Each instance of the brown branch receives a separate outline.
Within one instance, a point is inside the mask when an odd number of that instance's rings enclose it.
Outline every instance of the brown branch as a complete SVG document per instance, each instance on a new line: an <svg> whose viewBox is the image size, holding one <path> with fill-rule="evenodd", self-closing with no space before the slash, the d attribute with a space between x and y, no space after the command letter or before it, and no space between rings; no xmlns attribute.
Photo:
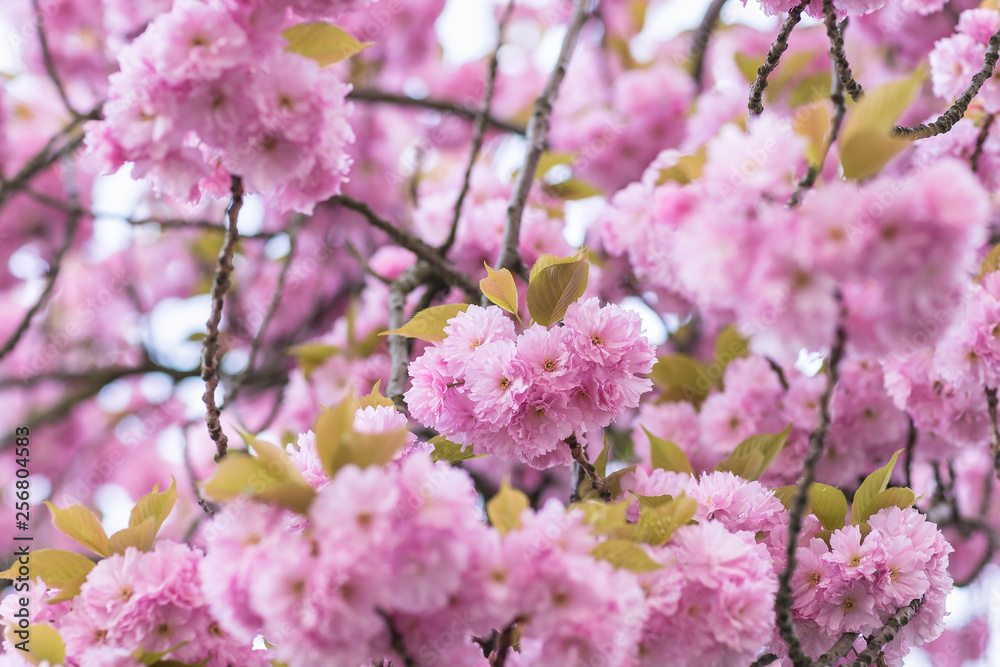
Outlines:
<svg viewBox="0 0 1000 667"><path fill-rule="evenodd" d="M905 451L906 456L905 473L905 486L912 489L912 464L913 454L918 434L918 430L912 417L907 412L908 426L908 430L907 441Z"/></svg>
<svg viewBox="0 0 1000 667"><path fill-rule="evenodd" d="M846 111L846 102L844 92L844 85L837 73L837 66L831 52L831 68L832 72L831 89L829 97L834 106L834 113L831 118L829 139L825 142L822 154L815 164L810 164L806 173L799 182L787 206L793 208L800 203L805 193L813 187L825 163L830 148L837 139ZM842 37L847 24L846 19L838 29L842 42Z"/></svg>
<svg viewBox="0 0 1000 667"><path fill-rule="evenodd" d="M399 106L420 108L437 111L473 121L478 113L475 109L453 102L428 98L418 99L399 94L387 93L376 89L355 89L348 94L347 98L355 101L371 103L387 103ZM490 116L486 116L486 123L494 128L522 136L525 134L525 128L516 124Z"/></svg>
<svg viewBox="0 0 1000 667"><path fill-rule="evenodd" d="M410 656L406 648L404 640L401 634L388 613L378 609L377 613L382 617L385 622L390 635L390 642L393 650L403 662L404 667L417 667L418 663Z"/></svg>
<svg viewBox="0 0 1000 667"><path fill-rule="evenodd" d="M519 250L520 227L523 214L546 141L553 107L577 41L589 16L587 9L590 0L575 0L574 12L563 39L557 62L541 95L535 102L532 118L526 136L527 154L515 180L508 206L501 247L495 268L499 270L504 268L521 275L527 283L526 271Z"/></svg>
<svg viewBox="0 0 1000 667"><path fill-rule="evenodd" d="M817 660L816 667L829 667L835 664L839 660L847 656L853 647L860 633L855 632L853 633L846 633L842 635L832 647Z"/></svg>
<svg viewBox="0 0 1000 667"><path fill-rule="evenodd" d="M384 232L398 245L411 251L447 284L461 288L472 302L478 302L481 296L478 284L463 273L458 271L434 248L408 231L402 229L377 215L367 204L345 196L337 196L330 199L331 203L338 204L355 211L364 216L370 224Z"/></svg>
<svg viewBox="0 0 1000 667"><path fill-rule="evenodd" d="M850 95L852 100L857 101L864 93L862 86L854 79L850 65L847 59L844 44L844 33L847 23L847 18L838 26L833 0L823 0L823 7L824 21L828 37L830 41L830 57L833 64L835 78L839 80L844 90Z"/></svg>
<svg viewBox="0 0 1000 667"><path fill-rule="evenodd" d="M803 474L798 482L789 517L785 567L779 576L779 587L775 603L778 629L789 650L789 657L796 667L812 667L812 662L803 650L795 629L792 613L791 579L797 564L796 553L803 515L806 509L808 488L814 480L816 466L824 448L831 422L830 402L839 377L839 367L846 343L846 313L842 297L838 291L837 298L840 305L840 311L834 342L831 349L828 366L829 372L828 382L820 398L820 422L809 438L809 449L805 461Z"/></svg>
<svg viewBox="0 0 1000 667"><path fill-rule="evenodd" d="M296 250L298 234L307 219L306 215L294 214L287 230L289 241L289 250L285 258L273 293L267 310L256 335L252 342L246 366L235 378L225 399L225 405L233 403L241 391L256 362L265 333L276 312L283 295L286 281Z"/></svg>
<svg viewBox="0 0 1000 667"><path fill-rule="evenodd" d="M205 499L201 492L190 455L190 440L187 433L187 429L194 424L189 422L182 425L182 436L184 441L183 452L184 466L189 478L192 490L198 504L207 516L211 518L215 515L216 509L214 505Z"/></svg>
<svg viewBox="0 0 1000 667"><path fill-rule="evenodd" d="M693 37L689 57L691 64L691 74L699 93L703 88L703 76L704 62L709 42L717 24L723 7L727 0L712 0L702 20Z"/></svg>
<svg viewBox="0 0 1000 667"><path fill-rule="evenodd" d="M26 162L20 170L10 179L0 183L0 206L12 196L24 188L34 177L61 159L73 153L84 142L84 135L79 133L72 137L82 123L88 120L95 120L101 118L101 106L97 106L87 114L76 118L64 128L51 137L42 149ZM68 140L60 146L56 148L63 140Z"/></svg>
<svg viewBox="0 0 1000 667"><path fill-rule="evenodd" d="M970 157L970 167L973 172L978 172L979 162L985 143L989 135L990 130L996 118L996 114L988 114L977 136L972 155Z"/></svg>
<svg viewBox="0 0 1000 667"><path fill-rule="evenodd" d="M79 118L81 115L69 101L64 85L56 70L54 60L50 48L44 23L44 17L40 7L39 0L32 0L32 3L43 62L47 75L53 83L65 107L74 117Z"/></svg>
<svg viewBox="0 0 1000 667"><path fill-rule="evenodd" d="M576 461L590 479L593 489L597 491L601 499L606 502L612 502L613 496L606 482L597 472L595 467L587 458L574 433L565 440L570 449L574 461Z"/></svg>
<svg viewBox="0 0 1000 667"><path fill-rule="evenodd" d="M504 667L509 651L512 646L516 621L508 626L498 635L497 642L497 647L490 657L490 664L494 667Z"/></svg>
<svg viewBox="0 0 1000 667"><path fill-rule="evenodd" d="M774 663L778 660L778 656L772 653L766 653L758 658L752 663L751 663L750 667L763 667L770 664Z"/></svg>
<svg viewBox="0 0 1000 667"><path fill-rule="evenodd" d="M206 408L206 422L209 433L217 448L216 462L226 456L228 445L228 439L222 428L220 418L221 412L215 401L215 391L219 382L218 369L219 331L225 295L231 283L230 279L233 269L233 257L239 236L237 225L238 215L243 203L244 192L241 179L237 176L233 176L231 186L232 200L227 212L228 222L228 230L218 257L211 293L212 307L209 319L206 324L206 334L203 340L201 374L206 386L203 398Z"/></svg>
<svg viewBox="0 0 1000 667"><path fill-rule="evenodd" d="M486 121L491 107L498 67L499 52L503 44L503 35L505 27L513 11L515 0L510 0L498 25L498 42L489 63L484 95L481 107L475 118L471 153L467 165L460 190L454 208L452 222L448 236L439 249L441 256L445 256L453 245L456 239L458 226L464 202L469 190L472 172L482 147L485 134Z"/></svg>
<svg viewBox="0 0 1000 667"><path fill-rule="evenodd" d="M885 646L894 639L899 630L911 620L919 609L923 600L919 598L914 600L908 605L901 608L887 620L884 626L869 638L866 649L860 653L857 659L850 663L847 667L865 667L872 664L878 657Z"/></svg>
<svg viewBox="0 0 1000 667"><path fill-rule="evenodd" d="M429 266L421 261L403 273L390 287L388 299L389 329L394 330L405 326L405 304L407 295L433 275ZM403 395L408 377L409 347L406 336L391 334L388 338L387 346L390 357L390 377L387 389L387 395L401 412L407 414L406 406Z"/></svg>
<svg viewBox="0 0 1000 667"><path fill-rule="evenodd" d="M811 0L804 0L803 2L792 8L781 26L774 42L771 46L763 64L758 68L756 78L750 89L750 97L748 103L748 109L752 115L760 115L764 109L762 101L763 93L768 84L768 77L778 65L781 57L788 47L788 40L791 32L801 19L802 13Z"/></svg>
<svg viewBox="0 0 1000 667"><path fill-rule="evenodd" d="M34 317L48 301L54 289L65 256L72 244L81 216L70 212L67 216L67 222L64 242L58 249L52 264L48 271L45 286L41 294L36 301L25 314L17 328L0 351L0 360L12 352L29 328Z"/></svg>
<svg viewBox="0 0 1000 667"><path fill-rule="evenodd" d="M997 388L986 387L985 391L991 428L991 448L994 458L994 468L997 474L1000 479L1000 429L998 429L997 408Z"/></svg>
<svg viewBox="0 0 1000 667"><path fill-rule="evenodd" d="M958 121L962 119L972 100L978 93L983 84L990 79L997 62L1000 49L1000 28L990 38L983 65L975 75L967 88L951 107L947 110L933 122L912 127L906 127L896 126L893 131L893 136L911 139L918 139L925 138L948 132Z"/></svg>

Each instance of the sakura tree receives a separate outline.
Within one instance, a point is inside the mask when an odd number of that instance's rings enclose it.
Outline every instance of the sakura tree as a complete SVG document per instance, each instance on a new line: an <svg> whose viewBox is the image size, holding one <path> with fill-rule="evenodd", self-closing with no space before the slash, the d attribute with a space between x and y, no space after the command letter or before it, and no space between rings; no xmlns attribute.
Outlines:
<svg viewBox="0 0 1000 667"><path fill-rule="evenodd" d="M0 86L0 433L0 532L5 540L2 667L163 667L700 666L963 665L989 658L1000 530L998 392L1000 382L1000 82L993 76L1000 49L1000 5L992 0L712 0L700 3L642 0L4 0L0 25L8 67ZM465 62L446 49L457 11L483 13L495 39Z"/></svg>

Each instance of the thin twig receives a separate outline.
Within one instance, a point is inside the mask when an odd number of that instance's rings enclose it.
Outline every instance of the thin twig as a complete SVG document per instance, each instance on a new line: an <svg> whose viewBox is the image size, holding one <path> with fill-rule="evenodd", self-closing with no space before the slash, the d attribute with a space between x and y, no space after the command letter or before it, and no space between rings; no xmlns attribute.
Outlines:
<svg viewBox="0 0 1000 667"><path fill-rule="evenodd" d="M798 482L789 517L785 567L779 576L779 587L775 603L778 629L789 650L789 657L796 667L811 667L812 662L803 650L795 629L792 613L791 579L797 564L796 552L802 520L807 504L807 492L815 477L815 469L824 447L831 422L830 402L839 377L839 367L846 343L846 313L842 297L838 291L837 298L840 305L840 311L834 342L831 349L828 367L829 376L827 385L820 397L820 422L809 438L809 447L802 476Z"/></svg>
<svg viewBox="0 0 1000 667"><path fill-rule="evenodd" d="M850 95L852 100L857 101L864 93L862 86L854 79L850 65L847 59L844 44L844 33L847 23L847 19L843 20L838 27L836 12L832 0L823 0L824 21L828 37L830 41L830 56L834 69L834 77L839 80L845 92Z"/></svg>
<svg viewBox="0 0 1000 667"><path fill-rule="evenodd" d="M908 432L905 452L906 456L905 473L905 486L912 489L912 471L913 455L918 433L913 417L907 414L908 424Z"/></svg>
<svg viewBox="0 0 1000 667"><path fill-rule="evenodd" d="M520 227L524 210L546 142L553 106L564 78L574 49L583 27L589 16L587 9L590 0L575 0L574 12L563 39L557 62L541 95L536 101L526 137L527 153L515 180L508 206L501 248L495 267L498 271L504 267L528 280L519 249Z"/></svg>
<svg viewBox="0 0 1000 667"><path fill-rule="evenodd" d="M990 130L996 118L996 114L988 114L977 136L972 155L970 157L970 167L973 172L978 172L979 162L986 141L989 135Z"/></svg>
<svg viewBox="0 0 1000 667"><path fill-rule="evenodd" d="M797 185L788 204L788 208L793 208L800 204L805 193L814 186L816 180L821 172L831 146L838 138L846 111L846 103L843 84L837 73L837 66L831 53L831 68L832 72L831 89L829 97L833 105L834 112L831 118L829 136L824 144L822 152L815 164L810 164L806 173ZM842 38L847 23L845 19L838 30Z"/></svg>
<svg viewBox="0 0 1000 667"><path fill-rule="evenodd" d="M597 472L595 467L587 458L583 451L582 445L577 440L574 433L565 440L570 449L573 460L577 462L590 479L593 489L598 492L600 499L606 502L610 502L614 499L606 481Z"/></svg>
<svg viewBox="0 0 1000 667"><path fill-rule="evenodd" d="M407 295L415 289L433 274L429 266L421 261L406 271L391 285L388 300L389 330L399 329L405 325L405 304ZM409 348L406 336L391 334L388 338L387 346L390 357L390 377L387 389L387 397L391 399L400 411L406 414L406 406L403 396L408 375Z"/></svg>
<svg viewBox="0 0 1000 667"><path fill-rule="evenodd" d="M925 138L948 132L958 121L962 119L972 100L978 93L983 84L991 77L997 62L1000 49L1000 28L990 38L983 65L975 75L967 88L951 107L947 110L933 122L912 127L906 127L896 126L893 131L893 136L911 139L918 139Z"/></svg>
<svg viewBox="0 0 1000 667"><path fill-rule="evenodd" d="M710 40L720 17L721 11L727 0L713 0L707 9L701 23L694 34L689 54L689 58L691 62L691 74L699 93L703 88L703 77L704 61Z"/></svg>
<svg viewBox="0 0 1000 667"><path fill-rule="evenodd" d="M498 42L489 63L484 95L481 107L475 118L471 152L463 178L462 184L454 208L452 222L447 239L440 247L439 251L442 256L446 255L453 245L456 239L458 226L464 202L470 187L471 176L483 144L486 124L493 98L498 67L499 52L503 45L503 36L506 25L512 13L516 0L510 0L500 20L498 30Z"/></svg>
<svg viewBox="0 0 1000 667"><path fill-rule="evenodd" d="M211 518L215 515L215 507L204 498L199 487L198 481L190 454L190 440L187 433L187 429L193 424L189 422L182 426L182 436L184 441L183 450L184 467L189 477L191 487L198 504L207 516Z"/></svg>
<svg viewBox="0 0 1000 667"><path fill-rule="evenodd" d="M206 422L209 434L217 448L216 461L221 460L226 454L228 446L228 439L222 428L220 418L221 412L215 401L215 391L219 382L218 369L219 331L225 295L231 283L230 279L233 269L233 257L239 236L237 225L238 215L243 203L243 187L241 179L237 176L233 176L231 186L232 200L227 212L228 222L228 230L219 254L211 292L212 308L210 316L206 324L206 333L203 341L201 371L201 376L206 385L203 400L206 406Z"/></svg>
<svg viewBox="0 0 1000 667"><path fill-rule="evenodd" d="M802 13L811 0L804 0L803 2L792 8L779 30L774 42L771 46L763 64L758 68L756 78L751 87L748 108L752 115L760 115L764 109L762 101L763 93L768 84L768 76L777 66L783 53L787 50L789 37L793 28L800 22Z"/></svg>
<svg viewBox="0 0 1000 667"><path fill-rule="evenodd" d="M30 327L32 320L47 302L53 291L66 254L72 244L81 216L75 213L68 213L64 243L58 249L52 264L48 270L45 286L41 294L31 308L26 312L19 325L0 351L0 359L2 359L13 350Z"/></svg>
<svg viewBox="0 0 1000 667"><path fill-rule="evenodd" d="M773 653L767 653L762 655L753 662L749 667L763 667L770 664L774 663L778 660L778 656Z"/></svg>
<svg viewBox="0 0 1000 667"><path fill-rule="evenodd" d="M500 633L497 640L497 647L492 658L491 665L494 667L504 667L510 647L512 647L514 634L515 622L508 626Z"/></svg>
<svg viewBox="0 0 1000 667"><path fill-rule="evenodd" d="M35 16L35 21L38 34L43 62L47 75L53 83L66 109L75 117L80 117L80 114L69 101L64 85L56 70L54 60L50 48L44 23L44 16L41 10L39 0L31 0Z"/></svg>
<svg viewBox="0 0 1000 667"><path fill-rule="evenodd" d="M419 99L372 89L355 89L348 94L347 99L361 102L378 103L387 103L399 106L422 108L449 114L470 120L475 119L477 112L475 108L466 107L458 103L430 98ZM487 115L486 123L500 130L523 136L525 132L525 128L516 124Z"/></svg>
<svg viewBox="0 0 1000 667"><path fill-rule="evenodd" d="M478 302L481 295L478 284L463 273L458 271L434 248L408 231L402 229L377 215L367 204L345 196L337 196L330 199L331 203L342 205L363 215L371 225L386 233L395 243L411 251L421 260L439 277L449 285L456 286L464 290L471 301Z"/></svg>
<svg viewBox="0 0 1000 667"><path fill-rule="evenodd" d="M868 639L867 647L859 655L857 659L850 663L847 667L865 667L872 664L878 657L884 647L894 639L899 630L911 620L919 609L923 600L919 598L914 600L908 605L901 608L886 621L885 625Z"/></svg>
<svg viewBox="0 0 1000 667"><path fill-rule="evenodd" d="M257 333L252 342L246 366L235 378L225 399L225 406L233 403L243 388L255 364L266 331L277 310L283 296L287 278L296 250L298 233L308 218L301 214L294 214L287 230L289 241L289 249L284 261L271 299L266 312Z"/></svg>

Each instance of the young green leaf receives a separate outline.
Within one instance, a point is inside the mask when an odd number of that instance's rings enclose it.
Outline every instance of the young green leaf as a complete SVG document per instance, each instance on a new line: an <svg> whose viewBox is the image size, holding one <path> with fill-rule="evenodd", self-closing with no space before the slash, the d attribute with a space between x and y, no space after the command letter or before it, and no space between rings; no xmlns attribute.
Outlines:
<svg viewBox="0 0 1000 667"><path fill-rule="evenodd" d="M486 503L486 512L491 524L502 535L510 531L521 527L520 514L530 506L527 496L522 492L511 487L508 478L504 478L498 493Z"/></svg>
<svg viewBox="0 0 1000 667"><path fill-rule="evenodd" d="M315 61L323 68L352 56L361 51L374 45L374 42L359 42L351 35L337 26L323 22L314 22L295 25L283 31L282 35L289 43L285 51L298 53Z"/></svg>
<svg viewBox="0 0 1000 667"><path fill-rule="evenodd" d="M867 522L870 517L876 514L881 510L893 506L905 509L913 505L916 499L913 491L906 487L894 487L886 489L877 495L866 507L860 518L861 522Z"/></svg>
<svg viewBox="0 0 1000 667"><path fill-rule="evenodd" d="M676 354L659 357L650 374L650 379L661 391L661 400L673 402L686 401L698 405L705 399L715 385L714 381L709 377L704 367L697 361L685 355Z"/></svg>
<svg viewBox="0 0 1000 667"><path fill-rule="evenodd" d="M782 432L775 434L758 434L743 441L726 460L717 465L715 471L729 471L751 481L758 479L767 469L786 443L791 429L790 423Z"/></svg>
<svg viewBox="0 0 1000 667"><path fill-rule="evenodd" d="M527 302L529 313L534 321L547 327L561 320L570 305L582 297L587 287L589 272L589 264L586 259L566 264L556 264L542 270L529 285L527 293Z"/></svg>
<svg viewBox="0 0 1000 667"><path fill-rule="evenodd" d="M531 269L529 276L529 283L534 281L538 274L548 267L560 264L568 264L580 261L589 261L589 249L584 247L574 255L569 257L561 257L550 254L541 254Z"/></svg>
<svg viewBox="0 0 1000 667"><path fill-rule="evenodd" d="M36 665L46 660L50 665L62 665L65 661L65 645L57 630L51 625L47 623L31 624L27 629L29 639L27 653L25 657L28 661Z"/></svg>
<svg viewBox="0 0 1000 667"><path fill-rule="evenodd" d="M642 507L638 524L637 540L656 546L661 546L670 540L676 527L687 524L693 517L697 509L697 502L693 499L682 495L675 499L671 499L655 506L649 505Z"/></svg>
<svg viewBox="0 0 1000 667"><path fill-rule="evenodd" d="M809 509L817 517L824 528L835 531L845 526L848 509L847 501L842 491L829 485L814 482L809 489Z"/></svg>
<svg viewBox="0 0 1000 667"><path fill-rule="evenodd" d="M795 494L797 490L797 485L789 485L772 489L775 496L784 506L787 510L791 510Z"/></svg>
<svg viewBox="0 0 1000 667"><path fill-rule="evenodd" d="M599 544L591 551L591 555L596 559L608 561L617 568L623 569L637 573L653 571L664 567L652 559L643 548L634 542L620 539L609 539Z"/></svg>
<svg viewBox="0 0 1000 667"><path fill-rule="evenodd" d="M922 74L918 71L915 75L905 80L892 82L873 90L867 90L863 98L849 110L838 139L839 153L844 176L850 179L862 180L876 174L889 160L911 142L891 135L894 124L913 99L922 82Z"/></svg>
<svg viewBox="0 0 1000 667"><path fill-rule="evenodd" d="M294 346L288 349L288 353L298 358L299 365L307 380L316 368L323 365L330 357L342 353L341 348L331 345L311 343Z"/></svg>
<svg viewBox="0 0 1000 667"><path fill-rule="evenodd" d="M467 310L470 304L463 303L461 304L446 304L425 309L419 312L405 325L399 329L381 332L380 335L388 335L392 334L415 338L429 342L439 342L446 338L444 328L448 325L448 321L453 318L459 313Z"/></svg>
<svg viewBox="0 0 1000 667"><path fill-rule="evenodd" d="M480 458L486 455L474 455L472 445L466 445L467 449L463 450L463 446L450 441L445 436L439 435L433 438L429 441L434 447L431 457L434 462L443 460L449 463L457 463L462 461Z"/></svg>
<svg viewBox="0 0 1000 667"><path fill-rule="evenodd" d="M30 553L27 566L28 570L28 577L33 580L39 577L51 588L62 589L69 583L80 577L85 577L96 564L84 556L76 553L57 549L41 549ZM9 579L14 580L21 575L20 569L23 565L16 561L8 569L0 574L0 579Z"/></svg>
<svg viewBox="0 0 1000 667"><path fill-rule="evenodd" d="M650 460L653 469L660 469L680 473L694 474L693 468L688 458L683 450L673 442L655 436L644 427L643 428L649 439L650 445Z"/></svg>
<svg viewBox="0 0 1000 667"><path fill-rule="evenodd" d="M369 407L383 407L396 408L392 400L381 394L380 389L381 380L377 380L372 390L368 395L358 399L356 405L356 409L363 409Z"/></svg>
<svg viewBox="0 0 1000 667"><path fill-rule="evenodd" d="M134 547L140 551L150 551L153 547L157 530L157 526L153 517L148 517L136 525L132 525L113 534L108 541L108 551L113 554L124 554L128 547Z"/></svg>
<svg viewBox="0 0 1000 667"><path fill-rule="evenodd" d="M515 315L520 324L518 312L518 291L513 276L509 270L504 268L499 271L495 271L484 263L488 276L480 281L480 288L483 293L490 301L504 310Z"/></svg>
<svg viewBox="0 0 1000 667"><path fill-rule="evenodd" d="M868 507L876 497L886 489L898 456L902 450L897 450L886 465L872 472L862 483L854 496L850 517L851 525L858 525L864 521L863 517L870 515L866 513Z"/></svg>
<svg viewBox="0 0 1000 667"><path fill-rule="evenodd" d="M171 476L171 486L162 493L158 493L158 483L154 488L152 492L141 497L131 511L129 523L130 527L138 526L146 520L151 518L154 522L154 534L159 531L164 521L169 515L177 499L176 482Z"/></svg>
<svg viewBox="0 0 1000 667"><path fill-rule="evenodd" d="M99 520L92 511L80 505L75 505L63 510L48 501L43 502L51 510L53 526L78 543L101 556L109 556L107 547L108 537Z"/></svg>

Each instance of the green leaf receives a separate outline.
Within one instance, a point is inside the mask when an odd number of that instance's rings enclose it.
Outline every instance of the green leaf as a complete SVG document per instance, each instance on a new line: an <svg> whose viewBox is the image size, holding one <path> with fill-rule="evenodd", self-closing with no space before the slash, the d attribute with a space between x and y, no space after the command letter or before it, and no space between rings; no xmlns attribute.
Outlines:
<svg viewBox="0 0 1000 667"><path fill-rule="evenodd" d="M1000 270L1000 242L997 245L993 246L981 263L980 270L976 278L977 281L981 281L984 276L990 273Z"/></svg>
<svg viewBox="0 0 1000 667"><path fill-rule="evenodd" d="M488 276L480 281L480 288L483 293L490 301L504 310L515 315L520 323L518 313L518 290L511 272L505 268L495 272L489 265L484 263Z"/></svg>
<svg viewBox="0 0 1000 667"><path fill-rule="evenodd" d="M603 478L606 474L608 458L610 447L610 441L606 431L603 434L603 445L602 449L594 463L595 469L598 475Z"/></svg>
<svg viewBox="0 0 1000 667"><path fill-rule="evenodd" d="M510 531L521 527L520 514L531 505L527 497L523 492L510 487L509 478L505 477L497 494L486 503L486 512L491 524L502 536Z"/></svg>
<svg viewBox="0 0 1000 667"><path fill-rule="evenodd" d="M916 499L913 491L906 487L894 487L886 489L877 495L866 507L861 517L861 522L867 522L869 518L885 508L895 506L901 509L905 509L913 505Z"/></svg>
<svg viewBox="0 0 1000 667"><path fill-rule="evenodd" d="M571 504L569 509L581 509L584 513L586 522L592 526L594 534L619 536L623 529L631 528L627 521L627 511L632 502L627 499L614 503L608 503L597 501L583 501Z"/></svg>
<svg viewBox="0 0 1000 667"><path fill-rule="evenodd" d="M829 485L814 482L809 489L809 509L817 517L824 528L835 531L845 526L848 509L847 501L842 491Z"/></svg>
<svg viewBox="0 0 1000 667"><path fill-rule="evenodd" d="M562 264L568 264L583 260L589 260L590 253L588 248L584 247L574 255L569 257L561 257L547 253L540 255L531 269L529 276L529 284L534 281L540 272L551 266Z"/></svg>
<svg viewBox="0 0 1000 667"><path fill-rule="evenodd" d="M715 385L714 381L710 378L702 364L687 356L677 354L658 357L650 375L650 379L661 391L661 400L674 402L685 401L698 405L705 399Z"/></svg>
<svg viewBox="0 0 1000 667"><path fill-rule="evenodd" d="M176 482L171 476L171 486L162 493L158 493L159 484L155 485L152 492L141 497L133 508L130 515L129 526L134 527L140 525L147 519L152 519L154 523L154 535L158 532L165 520L169 515L177 499Z"/></svg>
<svg viewBox="0 0 1000 667"><path fill-rule="evenodd" d="M682 495L675 499L671 499L656 506L642 507L638 524L638 529L637 540L656 546L661 546L670 540L676 527L687 524L693 517L697 509L697 502L693 499Z"/></svg>
<svg viewBox="0 0 1000 667"><path fill-rule="evenodd" d="M463 446L450 441L445 436L439 435L433 438L429 441L434 447L432 454L432 459L434 462L443 460L451 464L482 457L486 455L474 455L472 445L467 445L467 450L463 451Z"/></svg>
<svg viewBox="0 0 1000 667"><path fill-rule="evenodd" d="M614 567L638 573L653 571L664 567L652 559L643 548L634 542L620 539L609 539L599 544L591 551L591 555L596 559L609 561Z"/></svg>
<svg viewBox="0 0 1000 667"><path fill-rule="evenodd" d="M329 477L333 479L338 471L346 465L353 464L363 468L373 465L383 465L389 462L398 450L405 445L408 431L403 427L392 431L374 434L358 433L353 429L356 401L352 396L348 396L343 402L329 409L325 409L318 418L313 429L316 436L317 452L321 462Z"/></svg>
<svg viewBox="0 0 1000 667"><path fill-rule="evenodd" d="M817 168L822 167L819 163L826 155L830 124L830 110L828 104L824 101L815 103L797 110L794 119L795 132L807 140L806 155L810 165Z"/></svg>
<svg viewBox="0 0 1000 667"><path fill-rule="evenodd" d="M282 35L289 43L285 51L297 53L314 60L322 68L350 57L374 44L374 42L359 42L351 35L337 26L323 22L314 22L295 25L283 31Z"/></svg>
<svg viewBox="0 0 1000 667"><path fill-rule="evenodd" d="M650 445L650 457L652 468L682 473L693 474L693 468L688 458L683 450L673 442L657 437L643 427L649 439Z"/></svg>
<svg viewBox="0 0 1000 667"><path fill-rule="evenodd" d="M527 295L527 302L529 313L534 321L548 327L562 319L570 305L582 297L587 287L589 272L589 263L584 259L566 264L556 264L543 269L529 285Z"/></svg>
<svg viewBox="0 0 1000 667"><path fill-rule="evenodd" d="M55 628L47 623L31 624L27 629L29 640L27 654L23 656L33 664L37 665L44 661L48 661L50 665L55 666L62 665L65 661L65 646L61 637Z"/></svg>
<svg viewBox="0 0 1000 667"><path fill-rule="evenodd" d="M460 304L446 304L425 309L416 314L406 325L399 329L383 332L379 335L388 335L392 334L415 338L429 342L436 342L443 341L446 337L444 330L450 320L462 312L466 311L470 304L464 303Z"/></svg>
<svg viewBox="0 0 1000 667"><path fill-rule="evenodd" d="M722 330L716 338L715 345L715 361L720 364L723 371L733 360L747 357L749 353L749 346L748 341L739 334L735 326L729 325Z"/></svg>
<svg viewBox="0 0 1000 667"><path fill-rule="evenodd" d="M108 541L108 549L111 554L124 554L128 547L134 547L140 551L150 551L153 547L157 530L156 520L152 517L148 517L139 524L132 525L113 534Z"/></svg>
<svg viewBox="0 0 1000 667"><path fill-rule="evenodd" d="M616 471L605 476L605 481L614 499L622 495L621 485L623 477L635 471L636 467L634 465ZM597 500L599 496L598 492L593 487L588 477L584 476L578 487L578 495L583 500Z"/></svg>
<svg viewBox="0 0 1000 667"><path fill-rule="evenodd" d="M797 489L797 485L788 485L773 489L773 493L778 500L782 502L786 510L791 510L794 499Z"/></svg>
<svg viewBox="0 0 1000 667"><path fill-rule="evenodd" d="M898 456L902 450L897 450L886 465L874 471L864 480L855 494L851 510L850 521L852 525L857 525L863 522L865 517L871 515L866 513L868 507L880 493L886 489Z"/></svg>
<svg viewBox="0 0 1000 667"><path fill-rule="evenodd" d="M51 512L53 526L78 543L101 556L109 556L107 548L108 537L99 520L92 511L80 505L74 505L64 510L58 508L49 501L44 501Z"/></svg>
<svg viewBox="0 0 1000 667"><path fill-rule="evenodd" d="M356 404L356 409L363 409L369 407L384 407L395 408L393 401L381 394L380 389L381 380L377 380L373 388L369 395L359 398Z"/></svg>
<svg viewBox="0 0 1000 667"><path fill-rule="evenodd" d="M775 434L761 434L752 436L741 443L726 460L716 466L715 471L728 471L752 481L758 479L767 469L786 443L791 429L790 423L782 432Z"/></svg>
<svg viewBox="0 0 1000 667"><path fill-rule="evenodd" d="M894 124L913 99L922 81L922 75L919 71L908 79L884 85L874 90L867 90L859 102L850 109L838 138L840 160L845 178L862 180L874 175L893 157L910 143L908 140L891 136Z"/></svg>
<svg viewBox="0 0 1000 667"><path fill-rule="evenodd" d="M679 157L676 163L672 166L660 169L656 185L662 185L670 181L676 182L682 185L688 184L699 178L707 161L707 149L703 146L696 153Z"/></svg>
<svg viewBox="0 0 1000 667"><path fill-rule="evenodd" d="M604 191L592 184L577 178L570 178L559 182L544 185L543 190L549 195L560 199L572 201L603 195Z"/></svg>
<svg viewBox="0 0 1000 667"><path fill-rule="evenodd" d="M86 581L88 574L82 574L64 583L57 594L46 599L46 602L51 605L72 599L81 592L82 586Z"/></svg>
<svg viewBox="0 0 1000 667"><path fill-rule="evenodd" d="M323 365L330 357L343 353L340 347L330 345L311 343L294 346L288 349L288 353L296 357L305 377L308 379L313 371L318 367Z"/></svg>
<svg viewBox="0 0 1000 667"><path fill-rule="evenodd" d="M539 160L535 173L535 178L543 177L550 170L556 166L572 164L575 158L574 153L551 151L545 151L540 155Z"/></svg>
<svg viewBox="0 0 1000 667"><path fill-rule="evenodd" d="M299 513L306 513L316 492L303 481L300 474L296 477L285 476L286 469L283 465L269 464L259 458L238 452L232 452L220 462L214 476L203 485L203 490L206 495L216 500L225 501L241 495L247 495L278 506L287 508Z"/></svg>
<svg viewBox="0 0 1000 667"><path fill-rule="evenodd" d="M76 553L57 549L42 549L31 552L28 558L29 578L33 580L40 576L49 588L62 589L69 583L80 577L85 577L96 564L84 556ZM14 580L19 576L21 564L16 561L8 569L0 574L0 579L9 579Z"/></svg>
<svg viewBox="0 0 1000 667"><path fill-rule="evenodd" d="M826 100L830 94L832 79L831 72L825 71L806 76L789 92L788 105L793 108ZM795 109L797 114L800 109Z"/></svg>

